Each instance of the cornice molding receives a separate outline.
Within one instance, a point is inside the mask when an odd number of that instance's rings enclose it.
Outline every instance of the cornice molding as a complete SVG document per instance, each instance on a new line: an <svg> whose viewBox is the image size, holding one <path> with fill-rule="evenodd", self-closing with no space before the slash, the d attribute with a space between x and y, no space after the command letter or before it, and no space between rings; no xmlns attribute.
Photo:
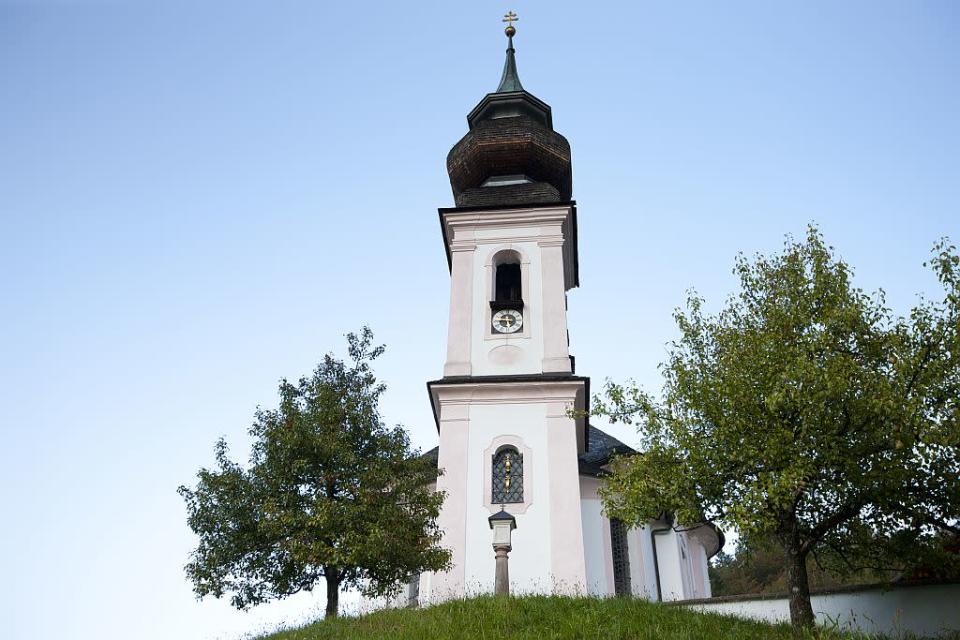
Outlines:
<svg viewBox="0 0 960 640"><path fill-rule="evenodd" d="M481 208L438 208L439 219L448 268L452 267L451 257L453 246L462 247L463 242L487 244L501 242L542 241L554 240L563 242L565 262L564 277L566 290L579 286L579 275L577 209L575 200L564 203L518 207L514 206ZM511 228L540 225L548 227L560 225L559 233L538 230L538 234L521 238L507 237L496 239L456 238L456 231L494 227ZM458 250L470 250L464 247Z"/></svg>
<svg viewBox="0 0 960 640"><path fill-rule="evenodd" d="M475 250L479 246L536 242L540 248L561 247L563 251L564 286L566 290L578 286L578 276L576 226L576 211L574 203L547 207L502 209L483 211L440 210L441 225L448 258L454 252ZM524 235L507 234L507 230L526 229ZM477 236L489 234L491 230L505 232L484 237Z"/></svg>

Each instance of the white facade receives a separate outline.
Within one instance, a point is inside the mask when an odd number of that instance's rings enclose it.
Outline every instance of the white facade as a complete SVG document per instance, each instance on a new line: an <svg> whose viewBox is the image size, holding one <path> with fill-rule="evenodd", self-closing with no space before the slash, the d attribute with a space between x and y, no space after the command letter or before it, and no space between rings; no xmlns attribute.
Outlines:
<svg viewBox="0 0 960 640"><path fill-rule="evenodd" d="M842 589L811 594L811 603L817 623L841 630L901 638L911 633L919 637L937 637L954 633L960 628L960 609L956 605L960 600L960 584L908 585ZM776 624L790 622L789 602L786 597L772 596L733 596L720 598L713 602L698 602L687 605L696 610L753 619Z"/></svg>
<svg viewBox="0 0 960 640"><path fill-rule="evenodd" d="M503 505L517 519L509 562L511 592L615 595L616 585L611 525L598 498L597 466L584 465L592 434L611 440L570 413L586 408L590 380L575 376L568 348L566 292L577 285L574 204L530 206L482 211L446 210L441 212L451 269L450 317L444 378L428 384L439 431L438 467L443 470L436 487L447 493L439 521L454 566L447 572L420 576L419 602L434 602L493 590L495 564L488 518L502 507L493 501L492 468L494 456L506 446L522 460L522 500ZM679 532L662 522L626 532L626 559L618 564L623 589L623 571L629 571L629 592L638 597L668 600L707 597L711 594L706 573L707 551L715 552L716 533ZM498 265L520 264L522 291L522 327L513 334L496 333L491 324Z"/></svg>
<svg viewBox="0 0 960 640"><path fill-rule="evenodd" d="M575 286L575 247L571 241L574 210L572 205L479 212L448 212L443 217L445 233L451 258L451 295L447 358L444 370L444 377L561 373L571 373L568 345L566 313L566 291ZM492 331L490 301L494 299L495 267L504 260L518 261L521 266L524 305L522 329L516 334L497 334Z"/></svg>

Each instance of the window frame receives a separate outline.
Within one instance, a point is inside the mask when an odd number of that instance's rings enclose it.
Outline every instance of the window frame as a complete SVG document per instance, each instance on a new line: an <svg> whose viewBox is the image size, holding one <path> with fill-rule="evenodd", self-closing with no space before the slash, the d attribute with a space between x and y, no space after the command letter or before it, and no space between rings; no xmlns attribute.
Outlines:
<svg viewBox="0 0 960 640"><path fill-rule="evenodd" d="M493 457L497 451L506 446L510 446L517 450L523 459L522 497L524 502L510 503L506 510L515 515L525 513L535 500L535 484L533 480L536 461L533 452L523 439L516 435L510 434L502 434L493 438L482 453L483 479L478 485L476 495L481 505L487 508L491 514L501 511L501 502L492 502L492 469Z"/></svg>
<svg viewBox="0 0 960 640"><path fill-rule="evenodd" d="M484 339L488 341L492 340L505 341L520 338L530 338L531 317L530 313L531 299L531 263L529 257L518 245L497 245L489 252L485 263L486 279L486 291ZM504 263L520 263L520 268L522 309L520 309L523 319L522 327L518 332L510 334L497 333L493 331L492 322L493 310L490 303L496 303L496 275L497 267Z"/></svg>
<svg viewBox="0 0 960 640"><path fill-rule="evenodd" d="M492 504L514 505L523 503L524 485L524 474L523 455L515 446L507 444L500 447L495 451L491 460L491 471L489 479L490 485L490 500ZM498 477L498 458L502 455L508 456L512 454L516 455L516 461L511 464L511 472L509 476L511 483L510 487L500 487L501 482L505 483L508 476L504 471L504 478ZM508 500L503 498L515 497L511 493L516 494L517 499ZM514 485L515 481L519 486Z"/></svg>

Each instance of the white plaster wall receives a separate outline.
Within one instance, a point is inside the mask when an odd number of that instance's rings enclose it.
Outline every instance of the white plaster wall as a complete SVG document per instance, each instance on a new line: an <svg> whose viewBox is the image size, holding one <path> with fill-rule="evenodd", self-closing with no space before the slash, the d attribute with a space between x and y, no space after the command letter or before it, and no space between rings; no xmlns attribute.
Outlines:
<svg viewBox="0 0 960 640"><path fill-rule="evenodd" d="M612 562L612 544L610 538L609 520L604 513L602 502L597 493L602 481L592 477L582 476L580 480L581 492L581 512L586 563L587 591L590 595L605 596L614 596L615 592ZM656 578L654 572L652 549L649 538L649 530L646 526L628 530L627 537L631 578L631 591L634 596L646 599L656 599Z"/></svg>
<svg viewBox="0 0 960 640"><path fill-rule="evenodd" d="M677 532L671 531L657 535L656 542L656 548L659 570L662 601L668 601L681 600L685 598L683 571L678 543Z"/></svg>
<svg viewBox="0 0 960 640"><path fill-rule="evenodd" d="M551 495L551 570L557 592L580 596L586 592L585 558L580 509L580 494L578 452L579 442L577 437L578 423L567 414L575 405L575 400L583 389L576 385L564 385L568 391L565 399L556 398L547 405L548 452Z"/></svg>
<svg viewBox="0 0 960 640"><path fill-rule="evenodd" d="M542 271L539 248L536 241L516 242L506 242L502 240L503 230L487 230L482 234L492 238L490 244L478 244L474 273L472 285L473 311L471 325L471 359L473 375L506 375L540 373L543 356L543 318ZM524 296L523 329L514 334L496 334L491 331L491 311L489 303L493 296L494 270L491 261L496 254L505 250L512 250L520 253L524 264L523 273L526 280L523 284ZM517 230L527 236L536 230L521 228Z"/></svg>
<svg viewBox="0 0 960 640"><path fill-rule="evenodd" d="M550 485L546 455L547 448L546 407L544 403L471 405L470 415L467 465L467 489L465 575L467 592L492 592L495 566L488 519L491 514L484 499L484 492L489 492L490 480L484 476L484 453L496 437L510 435L520 438L531 451L524 458L524 484L525 498L530 504L525 513L516 514L517 528L513 533L513 548L509 558L510 584L516 591L549 592L550 560ZM532 497L525 494L529 489L533 492Z"/></svg>
<svg viewBox="0 0 960 640"><path fill-rule="evenodd" d="M629 529L627 533L630 564L631 582L631 591L634 596L646 599L655 599L656 592L655 579L651 590L648 576L653 573L652 555L644 547L645 542L649 546L649 531L645 527Z"/></svg>
<svg viewBox="0 0 960 640"><path fill-rule="evenodd" d="M575 249L569 236L573 208L562 207L554 209L519 209L514 211L450 213L444 217L451 255L451 297L447 361L444 368L444 376L471 376L533 374L547 372L571 372L567 339L566 291L573 286ZM501 251L514 251L520 255L523 277L524 327L514 335L493 334L490 328L491 313L489 302L493 298L494 280L493 257Z"/></svg>
<svg viewBox="0 0 960 640"><path fill-rule="evenodd" d="M641 555L644 569L642 577L642 584L633 585L634 594L655 601L657 597L656 568L654 563L653 546L650 537L650 530L651 526L655 526L656 522L637 530L639 541L639 555Z"/></svg>
<svg viewBox="0 0 960 640"><path fill-rule="evenodd" d="M596 479L589 477L580 477L581 495L581 514L586 567L587 594L601 596L609 595L612 576L608 576L607 567L610 550L609 531L602 509L602 504L596 492L600 482Z"/></svg>
<svg viewBox="0 0 960 640"><path fill-rule="evenodd" d="M697 589L695 585L693 573L693 565L696 558L691 552L689 538L687 532L678 532L676 535L678 552L680 561L680 571L682 583L682 599L689 599L697 597Z"/></svg>
<svg viewBox="0 0 960 640"><path fill-rule="evenodd" d="M692 533L671 531L657 535L657 552L664 601L670 601L710 597L711 591L709 580L707 554L701 539ZM609 522L598 494L602 480L587 476L580 476L581 510L588 594L611 597L615 594ZM663 527L664 522L650 521L646 526L630 529L627 533L632 595L656 602L658 596L656 567L650 529ZM683 561L679 545L682 540L687 546L687 560Z"/></svg>
<svg viewBox="0 0 960 640"><path fill-rule="evenodd" d="M469 405L453 403L440 403L439 412L440 437L438 467L444 471L437 481L437 490L446 492L446 497L441 508L437 522L442 534L441 545L451 551L451 568L447 571L435 574L421 584L421 597L427 600L439 600L462 595L464 590L465 544L465 531L467 508L467 464L469 448Z"/></svg>
<svg viewBox="0 0 960 640"><path fill-rule="evenodd" d="M690 598L711 598L712 592L709 580L708 560L706 551L703 545L692 538L688 538L692 555L691 560L694 578L693 591L687 596Z"/></svg>
<svg viewBox="0 0 960 640"><path fill-rule="evenodd" d="M440 466L444 471L437 488L448 492L438 522L444 533L442 544L452 550L452 569L434 576L420 593L432 602L492 590L495 566L488 517L500 507L489 502L491 480L488 459L497 445L514 444L524 455L524 503L505 507L517 520L510 560L511 587L514 592L563 593L586 593L586 574L581 522L576 423L567 413L582 390L581 381L560 381L545 383L535 382L455 384L434 387L435 401L440 408Z"/></svg>
<svg viewBox="0 0 960 640"><path fill-rule="evenodd" d="M960 630L960 584L901 587L885 591L878 589L833 594L813 595L811 601L818 624L832 625L837 622L841 629L858 630L872 634L884 634L899 637L908 632L927 637L935 636L944 632ZM724 614L776 623L789 621L789 606L787 598L777 598L683 605L696 610Z"/></svg>

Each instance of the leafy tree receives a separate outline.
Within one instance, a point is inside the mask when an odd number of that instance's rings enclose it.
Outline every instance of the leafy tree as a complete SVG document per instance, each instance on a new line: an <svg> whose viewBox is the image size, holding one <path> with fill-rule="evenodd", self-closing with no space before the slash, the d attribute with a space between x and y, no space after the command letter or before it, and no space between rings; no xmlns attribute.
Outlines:
<svg viewBox="0 0 960 640"><path fill-rule="evenodd" d="M813 625L806 561L810 553L826 555L851 569L885 568L937 552L936 532L956 531L960 507L960 326L960 259L945 241L936 244L930 264L946 291L942 302L920 301L907 318L894 316L885 304L882 291L870 296L851 284L851 271L811 226L804 243L788 238L782 253L750 260L740 255L734 270L742 286L717 315L707 315L701 298L692 292L685 309L674 313L681 337L670 345L662 397L656 399L632 384L607 383L597 411L616 421L638 424L643 454L617 461L603 495L610 514L637 525L667 509L683 523L711 521L749 535L767 535L777 542L785 566L792 622L799 627Z"/></svg>
<svg viewBox="0 0 960 640"><path fill-rule="evenodd" d="M709 571L713 594L719 596L749 594L778 594L787 592L787 580L782 551L776 540L768 538L752 539L741 537L737 542L735 556L722 552L712 559ZM857 584L871 584L896 578L901 573L890 571L877 571L872 569L837 571L822 562L818 562L812 554L807 558L806 567L810 589L820 589Z"/></svg>
<svg viewBox="0 0 960 640"><path fill-rule="evenodd" d="M372 373L369 363L383 353L384 346L372 346L372 333L366 326L360 335L347 334L349 363L328 354L311 375L293 383L280 380L278 409L258 409L250 433L254 441L248 469L230 461L225 440L216 443L217 470L200 469L197 488L179 487L188 509L188 524L200 539L186 570L198 597L232 593L231 604L241 609L312 588L321 577L327 582L326 616L337 616L340 587L356 587L369 596L395 593L402 581L421 571L446 569L450 553L439 547L440 533L435 523L444 496L428 488L438 473L431 463L417 458L402 427L386 428L378 411L378 401L385 388Z"/></svg>

